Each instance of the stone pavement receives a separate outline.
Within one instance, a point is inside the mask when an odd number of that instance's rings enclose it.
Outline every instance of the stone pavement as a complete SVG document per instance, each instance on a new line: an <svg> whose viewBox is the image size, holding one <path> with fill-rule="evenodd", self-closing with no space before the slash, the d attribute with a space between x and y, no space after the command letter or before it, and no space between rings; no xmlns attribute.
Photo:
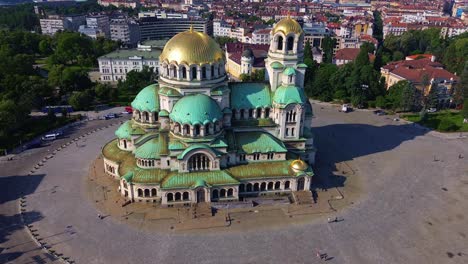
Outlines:
<svg viewBox="0 0 468 264"><path fill-rule="evenodd" d="M49 262L43 253L35 254L34 248L21 246L31 244L21 230L14 227L19 200L17 189L26 196L27 206L26 210L39 234L53 250L79 263L274 263L320 263L315 255L318 249L332 257L329 263L468 263L466 248L468 234L465 230L468 223L468 163L458 155L468 156L468 143L466 139L447 140L429 135L424 130L364 111L360 111L344 114L331 107L313 104L315 116L313 123L318 151L315 169L318 181L328 189L338 188L344 199L329 201L337 211L317 217L284 214L284 207L251 208L247 211L228 210L232 226L218 228L181 230L169 229L179 221L176 214L169 218L152 217L153 208L145 209L136 205L134 209L141 210L120 218L114 216L98 219L102 202L107 199L102 188L99 203L90 199L86 174L104 143L113 138L114 126L98 131L87 137L82 146L69 145L29 176L19 176L47 155L42 151L38 159L32 154L15 161L2 163L0 211L8 220L0 219L9 225L8 233L2 229L0 259L13 259L14 263L29 263L37 256ZM345 220L338 223L327 223L326 217L336 217ZM330 199L339 194L329 193Z"/></svg>

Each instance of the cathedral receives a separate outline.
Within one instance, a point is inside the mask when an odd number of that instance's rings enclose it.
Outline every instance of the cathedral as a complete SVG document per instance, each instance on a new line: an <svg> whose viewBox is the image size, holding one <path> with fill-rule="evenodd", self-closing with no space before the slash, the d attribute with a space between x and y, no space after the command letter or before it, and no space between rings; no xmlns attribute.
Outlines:
<svg viewBox="0 0 468 264"><path fill-rule="evenodd" d="M203 202L225 202L240 201L247 197L287 194L294 191L309 190L314 174L310 166L314 163L316 150L310 126L313 116L312 107L304 93L304 78L306 66L303 62L303 30L296 20L287 17L278 22L271 32L271 40L268 56L265 60L266 82L229 82L225 69L225 55L217 43L206 34L192 30L177 34L167 42L159 58L159 81L142 89L132 103L133 113L131 120L125 122L115 132L116 138L104 146L102 150L105 172L119 181L119 192L130 202L152 202L171 207Z"/></svg>

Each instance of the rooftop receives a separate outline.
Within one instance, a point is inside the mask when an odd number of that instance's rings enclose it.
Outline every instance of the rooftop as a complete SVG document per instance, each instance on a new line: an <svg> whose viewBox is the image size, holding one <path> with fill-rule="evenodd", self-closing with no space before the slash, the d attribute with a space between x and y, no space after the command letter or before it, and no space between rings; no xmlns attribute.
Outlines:
<svg viewBox="0 0 468 264"><path fill-rule="evenodd" d="M104 55L98 58L99 59L129 59L132 57L140 57L144 59L151 59L158 60L161 53L161 50L157 49L154 49L150 51L146 51L134 49L130 49L126 50L122 49L123 50L118 50Z"/></svg>

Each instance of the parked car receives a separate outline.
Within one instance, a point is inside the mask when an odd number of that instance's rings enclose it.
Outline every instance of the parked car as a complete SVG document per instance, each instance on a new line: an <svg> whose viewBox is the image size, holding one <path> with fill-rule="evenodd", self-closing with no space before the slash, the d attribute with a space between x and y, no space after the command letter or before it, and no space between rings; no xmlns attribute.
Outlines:
<svg viewBox="0 0 468 264"><path fill-rule="evenodd" d="M118 114L114 113L110 113L106 115L105 114L104 119L108 120L109 119L117 118L119 117Z"/></svg>
<svg viewBox="0 0 468 264"><path fill-rule="evenodd" d="M377 110L373 111L373 113L379 116L387 115L388 114L384 111L379 109L380 110Z"/></svg>
<svg viewBox="0 0 468 264"><path fill-rule="evenodd" d="M340 111L346 113L352 111L352 110L351 106L347 104L343 104Z"/></svg>
<svg viewBox="0 0 468 264"><path fill-rule="evenodd" d="M430 108L426 111L429 113L433 113L437 112L437 109L435 108Z"/></svg>
<svg viewBox="0 0 468 264"><path fill-rule="evenodd" d="M43 141L52 141L58 138L63 135L62 132L53 132L55 133L50 133L45 135L40 139Z"/></svg>

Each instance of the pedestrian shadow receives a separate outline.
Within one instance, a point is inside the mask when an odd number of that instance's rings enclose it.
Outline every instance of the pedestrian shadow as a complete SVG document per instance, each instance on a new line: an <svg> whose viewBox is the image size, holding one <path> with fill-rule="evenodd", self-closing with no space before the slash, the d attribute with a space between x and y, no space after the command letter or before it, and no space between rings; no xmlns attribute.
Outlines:
<svg viewBox="0 0 468 264"><path fill-rule="evenodd" d="M347 167L343 163L347 162L360 157L387 151L394 149L404 142L426 134L428 130L417 127L412 124L376 126L365 124L335 124L318 127L313 127L312 130L315 136L315 144L318 150L316 156L316 162L314 168L315 174L312 189L326 189L345 186L347 177L350 172L354 173L350 167L348 172L343 170L341 166Z"/></svg>

